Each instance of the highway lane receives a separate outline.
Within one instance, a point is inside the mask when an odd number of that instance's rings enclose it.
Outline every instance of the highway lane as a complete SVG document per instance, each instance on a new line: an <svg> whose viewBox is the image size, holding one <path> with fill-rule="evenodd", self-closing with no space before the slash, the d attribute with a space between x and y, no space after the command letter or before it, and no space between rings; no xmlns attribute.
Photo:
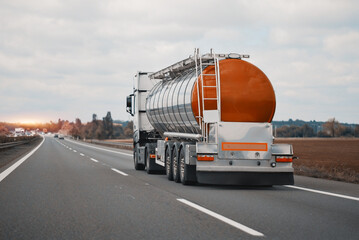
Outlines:
<svg viewBox="0 0 359 240"><path fill-rule="evenodd" d="M47 138L43 145L26 161L0 183L0 239L66 238L95 239L111 238L132 239L245 239L258 238L225 222L226 218L234 221L262 234L268 239L358 239L359 201L279 186L268 188L256 188L225 186L185 186L168 181L164 175L148 175L143 171L134 171L131 152L108 148L96 145L87 146L76 142ZM359 185L296 176L296 185L303 187L352 196L359 198ZM220 215L225 219L218 219L185 204L177 199L185 199Z"/></svg>

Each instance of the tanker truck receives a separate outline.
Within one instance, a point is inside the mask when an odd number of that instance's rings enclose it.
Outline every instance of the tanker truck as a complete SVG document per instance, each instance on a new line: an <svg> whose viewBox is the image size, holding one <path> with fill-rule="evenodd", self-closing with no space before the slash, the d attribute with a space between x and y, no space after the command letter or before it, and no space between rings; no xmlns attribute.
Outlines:
<svg viewBox="0 0 359 240"><path fill-rule="evenodd" d="M291 144L274 144L271 122L275 112L276 104L275 94L271 83L265 74L257 67L243 59L250 56L232 53L226 54L215 54L212 50L208 53L202 55L197 48L193 55L156 72L137 72L133 80L133 93L126 97L126 109L133 117L133 143L134 169L139 170L146 170L148 174L159 173L165 173L168 179L186 185L198 183L209 184L252 185L270 186L275 185L289 185L294 184L292 163L293 159L293 150Z"/></svg>

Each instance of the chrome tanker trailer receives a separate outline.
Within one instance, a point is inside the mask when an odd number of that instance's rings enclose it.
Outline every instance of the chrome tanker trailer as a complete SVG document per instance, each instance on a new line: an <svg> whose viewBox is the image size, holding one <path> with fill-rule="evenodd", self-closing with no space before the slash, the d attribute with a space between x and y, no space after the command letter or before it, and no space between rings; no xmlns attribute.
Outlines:
<svg viewBox="0 0 359 240"><path fill-rule="evenodd" d="M271 185L294 184L292 167L293 153L292 146L288 144L273 144L272 126L271 122L275 112L276 103L274 90L268 78L259 68L244 60L249 55L231 54L215 54L211 52L200 56L198 49L194 51L194 55L154 73L139 72L135 75L133 93L127 97L127 110L133 117L134 166L136 170L145 170L149 173L165 172L169 180L186 184L198 183L219 184L259 185Z"/></svg>

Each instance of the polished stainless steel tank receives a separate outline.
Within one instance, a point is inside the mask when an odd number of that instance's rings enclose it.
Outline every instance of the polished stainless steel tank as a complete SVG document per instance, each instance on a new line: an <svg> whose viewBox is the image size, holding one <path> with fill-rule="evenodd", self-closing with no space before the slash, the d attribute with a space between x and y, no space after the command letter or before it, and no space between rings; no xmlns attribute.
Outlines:
<svg viewBox="0 0 359 240"><path fill-rule="evenodd" d="M192 70L173 80L169 81L162 81L156 84L149 93L146 103L146 112L149 120L153 126L155 128L160 132L175 132L196 133L200 133L200 129L192 110L192 93L196 77L195 70Z"/></svg>
<svg viewBox="0 0 359 240"><path fill-rule="evenodd" d="M164 80L155 85L151 90L146 101L146 111L148 119L155 129L162 133L166 132L195 133L197 134L201 132L198 122L198 115L203 116L203 108L206 110L212 110L217 109L217 104L216 100L205 100L208 99L217 99L216 95L215 80L213 76L214 70L214 66L208 66L203 71L203 76L204 86L212 86L212 88L204 88L204 108L202 101L202 83L200 78L198 81L199 91L197 91L197 78L194 69L188 70L178 77L172 80L166 81ZM258 68L252 64L242 60L236 59L224 59L219 61L220 77L220 112L221 116L220 121L225 122L271 122L274 115L276 104L274 89L266 75Z"/></svg>

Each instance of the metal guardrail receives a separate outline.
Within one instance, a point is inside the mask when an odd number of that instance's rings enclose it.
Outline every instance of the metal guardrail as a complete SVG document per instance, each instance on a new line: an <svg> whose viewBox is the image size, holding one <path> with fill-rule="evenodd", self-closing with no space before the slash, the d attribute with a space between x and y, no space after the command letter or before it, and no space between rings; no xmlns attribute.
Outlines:
<svg viewBox="0 0 359 240"><path fill-rule="evenodd" d="M0 149L10 148L16 146L30 142L32 140L27 140L29 141L20 141L12 142L4 143L0 143Z"/></svg>
<svg viewBox="0 0 359 240"><path fill-rule="evenodd" d="M0 144L0 149L5 149L10 148L24 144L30 143L31 142L39 138L39 137L34 136L36 137L20 137L20 139L13 138L9 139L5 139L6 142L6 140L9 142L1 143ZM2 140L3 142L3 139Z"/></svg>

